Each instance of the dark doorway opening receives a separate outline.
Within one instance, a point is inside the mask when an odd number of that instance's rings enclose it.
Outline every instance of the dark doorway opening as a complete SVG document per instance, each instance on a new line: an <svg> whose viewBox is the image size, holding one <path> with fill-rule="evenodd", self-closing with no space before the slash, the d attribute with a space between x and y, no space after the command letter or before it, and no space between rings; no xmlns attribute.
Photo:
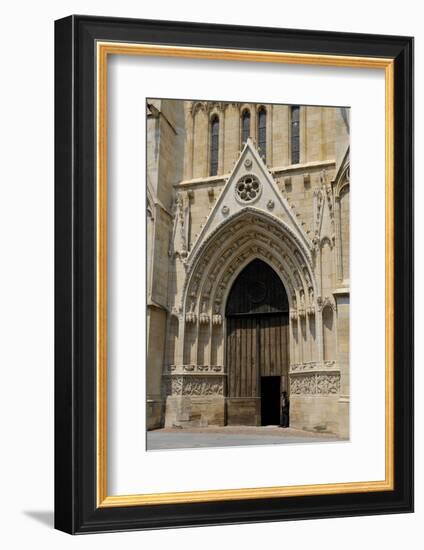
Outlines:
<svg viewBox="0 0 424 550"><path fill-rule="evenodd" d="M261 426L270 425L280 425L281 420L280 417L280 404L281 382L281 376L261 376Z"/></svg>
<svg viewBox="0 0 424 550"><path fill-rule="evenodd" d="M228 425L280 425L282 412L281 391L287 391L289 356L289 305L286 291L277 273L265 262L255 259L242 270L233 284L226 305L226 355L227 381L226 420Z"/></svg>

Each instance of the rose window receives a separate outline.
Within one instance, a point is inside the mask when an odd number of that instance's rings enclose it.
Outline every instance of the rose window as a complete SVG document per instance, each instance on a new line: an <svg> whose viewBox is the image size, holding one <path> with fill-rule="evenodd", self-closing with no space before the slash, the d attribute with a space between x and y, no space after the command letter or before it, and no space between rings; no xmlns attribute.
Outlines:
<svg viewBox="0 0 424 550"><path fill-rule="evenodd" d="M251 175L246 175L237 182L236 187L236 195L241 201L246 202L251 202L255 200L259 195L261 190L259 181L255 176Z"/></svg>

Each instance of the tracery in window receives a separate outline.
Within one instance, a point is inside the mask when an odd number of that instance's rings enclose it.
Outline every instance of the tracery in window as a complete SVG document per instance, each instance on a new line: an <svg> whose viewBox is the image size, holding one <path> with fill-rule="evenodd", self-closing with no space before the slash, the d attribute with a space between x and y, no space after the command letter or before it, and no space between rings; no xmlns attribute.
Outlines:
<svg viewBox="0 0 424 550"><path fill-rule="evenodd" d="M250 121L251 117L250 115L250 111L246 109L243 113L242 116L242 145L246 142L250 135Z"/></svg>

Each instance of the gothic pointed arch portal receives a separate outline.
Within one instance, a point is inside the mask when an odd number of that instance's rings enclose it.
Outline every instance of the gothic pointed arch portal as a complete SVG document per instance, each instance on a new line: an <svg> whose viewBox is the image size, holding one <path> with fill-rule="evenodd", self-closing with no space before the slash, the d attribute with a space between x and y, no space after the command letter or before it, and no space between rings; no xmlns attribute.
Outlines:
<svg viewBox="0 0 424 550"><path fill-rule="evenodd" d="M282 421L282 394L288 391L289 349L289 306L287 294L281 279L269 264L259 259L254 259L240 272L233 284L227 299L225 310L226 343L225 348L225 360L228 384L227 389L226 417L228 425L280 425Z"/></svg>
<svg viewBox="0 0 424 550"><path fill-rule="evenodd" d="M316 217L321 221L313 242L298 218L294 207L280 190L249 138L229 177L190 245L188 236L189 214L187 198L177 196L174 233L169 253L175 257L175 294L168 321L168 343L164 368L164 393L166 397L165 426L200 426L234 424L279 424L283 417L282 404L290 402L290 427L314 430L316 426L337 431L337 410L340 393L341 378L336 356L338 315L335 299L323 283L326 279L318 245L321 241L324 216L329 229L332 210L326 187L327 207L316 199ZM231 315L232 292L248 270L255 266L278 282L279 288L283 288L284 304L273 313L269 310L268 326L253 327L253 317ZM331 348L328 337L325 358L324 339L323 312L326 306L332 308L333 315ZM266 349L268 354L275 353L281 358L268 369L269 359L252 360L252 353L259 354ZM268 419L261 405L274 399L276 406ZM258 298L264 288L260 280L254 284ZM280 342L278 350L270 350L276 338ZM282 399L283 390L289 395Z"/></svg>
<svg viewBox="0 0 424 550"><path fill-rule="evenodd" d="M283 374L279 373L279 400L283 389L290 393L296 378L303 375L297 364L305 365L322 357L320 298L314 272L312 255L300 236L283 219L254 207L244 207L239 211L230 215L205 237L202 243L190 252L185 263L185 279L179 306L172 311L172 316L178 319L178 337L168 358L165 374L167 400L165 426L193 424L208 425L223 425L227 423L261 424L264 411L261 410L261 388L271 380L262 380L255 386L256 395L243 403L243 395L231 397L232 379L228 369L226 305L235 282L246 267L254 261L259 262L273 273L284 290L284 308L278 312L284 315L285 358ZM238 414L235 410L233 398L238 400ZM268 332L273 330L271 320ZM280 421L274 418L273 425ZM245 413L240 412L244 405ZM258 376L264 376L257 370ZM290 408L294 400L290 399Z"/></svg>

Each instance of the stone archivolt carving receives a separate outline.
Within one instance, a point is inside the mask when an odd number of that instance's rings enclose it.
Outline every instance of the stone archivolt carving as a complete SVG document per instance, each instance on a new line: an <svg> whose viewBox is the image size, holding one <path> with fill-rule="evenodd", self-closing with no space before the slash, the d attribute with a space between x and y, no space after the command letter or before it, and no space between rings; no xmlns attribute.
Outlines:
<svg viewBox="0 0 424 550"><path fill-rule="evenodd" d="M313 275L310 250L306 252L301 242L285 224L271 214L246 206L241 213L229 217L199 247L187 261L187 274L182 295L181 309L185 314L186 323L190 324L190 334L202 327L208 327L208 349L209 357L215 356L219 362L223 362L223 326L226 297L236 277L247 264L255 258L261 259L270 265L281 278L289 297L291 323L314 313L316 308L315 297L317 296L315 276ZM180 334L184 350L188 346L184 329ZM194 375L198 372L208 372L210 377L213 371L202 371L197 368L189 374ZM195 349L193 360L197 353Z"/></svg>
<svg viewBox="0 0 424 550"><path fill-rule="evenodd" d="M284 280L287 290L293 298L295 294L294 286L288 274L282 265L277 262L274 256L266 247L253 245L252 247L248 245L241 249L238 255L233 258L231 262L218 279L217 290L215 296L215 305L221 305L223 297L223 290L227 289L231 286L231 282L237 274L251 258L261 258L274 267ZM247 242L251 241L247 233L245 237Z"/></svg>
<svg viewBox="0 0 424 550"><path fill-rule="evenodd" d="M250 224L257 220L259 225L269 231L273 232L277 236L286 240L295 248L302 250L302 254L305 259L305 263L310 266L312 265L311 251L305 247L301 240L291 228L275 217L247 205L243 210L235 213L231 216L222 224L218 227L206 238L193 255L188 258L190 270L194 269L200 258L206 256L210 245L220 248L226 241L228 237L227 231L236 232L242 227Z"/></svg>
<svg viewBox="0 0 424 550"><path fill-rule="evenodd" d="M299 292L303 292L303 304L300 308L302 315L309 309L310 315L315 312L315 304L309 302L314 295L314 280L309 257L301 249L300 245L280 222L258 211L250 212L247 207L244 214L233 218L229 224L225 223L212 239L208 239L199 249L198 260L190 259L191 267L188 271L186 282L188 286L187 296L196 296L196 304L207 302L210 309L214 303L213 314L223 313L221 308L223 297L236 273L253 258L259 257L270 263L281 276L289 294L292 308L296 310ZM307 304L304 296L308 297ZM202 281L200 288L198 281Z"/></svg>

